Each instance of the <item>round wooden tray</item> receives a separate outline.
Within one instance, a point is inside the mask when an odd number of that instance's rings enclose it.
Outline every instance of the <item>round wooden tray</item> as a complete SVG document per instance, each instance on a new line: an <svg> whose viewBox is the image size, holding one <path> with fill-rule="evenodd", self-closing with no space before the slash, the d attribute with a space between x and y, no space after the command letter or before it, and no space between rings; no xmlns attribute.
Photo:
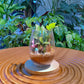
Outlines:
<svg viewBox="0 0 84 84"><path fill-rule="evenodd" d="M27 47L22 47L18 48L12 48L1 50L0 51L0 84L84 84L84 52L70 49L62 48L55 48L55 60L59 62L60 66L58 71L51 74L43 75L41 76L37 75L33 75L26 73L26 71L24 69L24 63L31 58L29 58L29 48Z"/></svg>
<svg viewBox="0 0 84 84"><path fill-rule="evenodd" d="M47 75L57 72L59 69L59 63L55 60L52 61L50 65L45 65L47 66L42 65L38 65L36 64L31 60L27 60L24 65L24 68L26 72L31 74L34 75Z"/></svg>

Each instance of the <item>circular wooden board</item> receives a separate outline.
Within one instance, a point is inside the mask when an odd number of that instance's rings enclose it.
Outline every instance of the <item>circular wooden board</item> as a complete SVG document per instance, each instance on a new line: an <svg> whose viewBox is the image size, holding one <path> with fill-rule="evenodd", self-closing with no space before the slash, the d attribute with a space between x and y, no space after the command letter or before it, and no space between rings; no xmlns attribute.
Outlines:
<svg viewBox="0 0 84 84"><path fill-rule="evenodd" d="M38 76L40 75L32 75L28 73L24 70L24 63L31 58L29 58L29 48L27 47L22 47L18 48L18 47L16 48L10 48L2 50L0 50L0 84L84 84L84 52L70 49L62 48L55 48L55 59L60 65L59 69L56 73L55 71L53 74Z"/></svg>
<svg viewBox="0 0 84 84"><path fill-rule="evenodd" d="M45 65L47 66L42 65L38 65L34 64L34 62L30 60L29 60L25 62L24 67L27 72L31 74L38 75L44 75L48 74L48 75L53 73L59 70L59 63L57 61L53 60L50 65Z"/></svg>

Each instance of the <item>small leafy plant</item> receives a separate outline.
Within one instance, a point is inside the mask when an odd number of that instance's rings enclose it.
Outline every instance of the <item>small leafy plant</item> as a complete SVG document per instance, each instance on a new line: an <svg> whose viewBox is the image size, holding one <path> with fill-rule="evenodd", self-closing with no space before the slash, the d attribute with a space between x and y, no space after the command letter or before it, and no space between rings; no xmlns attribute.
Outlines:
<svg viewBox="0 0 84 84"><path fill-rule="evenodd" d="M55 26L55 23L51 23L50 25L47 25L46 29L42 24L41 28L40 26L36 24L36 28L33 32L32 37L30 42L31 48L34 53L42 53L42 54L46 52L49 52L51 49L51 42L50 44L52 36L51 33L51 28L52 30ZM52 26L51 27L51 25L52 25Z"/></svg>

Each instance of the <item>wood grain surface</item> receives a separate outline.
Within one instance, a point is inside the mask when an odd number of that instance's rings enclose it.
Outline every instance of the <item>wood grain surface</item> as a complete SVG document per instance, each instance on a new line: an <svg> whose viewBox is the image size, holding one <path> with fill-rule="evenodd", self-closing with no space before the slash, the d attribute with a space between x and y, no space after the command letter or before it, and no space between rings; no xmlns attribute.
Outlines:
<svg viewBox="0 0 84 84"><path fill-rule="evenodd" d="M24 69L24 64L29 58L30 60L29 55L29 48L27 47L17 47L15 48L10 48L2 50L0 50L0 84L84 84L84 52L70 49L62 48L55 48L55 60L59 62L60 66L60 67L59 71L56 72L52 74L41 76L37 75L33 75L26 73L26 71Z"/></svg>

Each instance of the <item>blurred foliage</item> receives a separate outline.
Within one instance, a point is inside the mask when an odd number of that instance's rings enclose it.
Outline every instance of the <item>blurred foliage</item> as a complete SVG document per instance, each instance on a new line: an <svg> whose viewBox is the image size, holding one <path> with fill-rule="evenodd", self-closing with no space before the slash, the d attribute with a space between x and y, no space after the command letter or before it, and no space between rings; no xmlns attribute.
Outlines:
<svg viewBox="0 0 84 84"><path fill-rule="evenodd" d="M14 32L17 30L18 26L18 25L22 20L23 22L22 17L21 19L19 13L18 16L14 15L12 15L13 11L18 10L16 11L21 10L26 8L23 6L18 6L18 4L13 4L14 2L14 0L1 0L0 3L0 34L1 40L5 42L4 43L2 42L2 46L5 45L7 46L5 47L10 47L9 43L8 43L11 39L10 40L9 35L11 38L13 33L14 35Z"/></svg>
<svg viewBox="0 0 84 84"><path fill-rule="evenodd" d="M73 31L72 30L74 25L79 24L79 20L75 15L77 11L75 10L75 6L66 4L67 3L63 2L61 4L62 8L61 6L58 10L58 7L55 8L55 7L52 7L52 9L50 12L43 16L37 17L28 17L24 19L19 16L19 13L18 16L14 15L11 15L12 12L16 10L21 10L26 8L23 6L18 6L18 4L13 4L13 0L1 0L0 3L0 36L1 36L3 41L5 42L1 44L4 45L6 45L6 48L11 47L25 46L29 45L30 38L32 30L33 29L35 28L35 24L37 24L41 26L44 25L47 29L51 29L51 27L52 27L54 35L55 43L56 46L59 47L64 47L74 49L80 50L84 51L84 39L79 36L81 35L79 35ZM21 34L17 34L15 33L18 28L20 28L20 27L17 26L21 23L21 28L23 28L24 28L24 24L26 27L27 28L22 30L20 29L19 33ZM54 24L52 26L52 23L56 23ZM53 8L55 9L53 11ZM67 19L66 21L64 20ZM55 4L53 5L55 6ZM54 27L55 25L55 29ZM20 33L21 31L22 33Z"/></svg>
<svg viewBox="0 0 84 84"><path fill-rule="evenodd" d="M22 1L20 2L22 3L18 3L22 6L25 6L26 7L25 12L25 16L27 17L31 17L36 15L36 4L38 3L35 3L42 0L24 0Z"/></svg>
<svg viewBox="0 0 84 84"><path fill-rule="evenodd" d="M40 18L35 17L31 18L28 18L26 19L26 23L29 23L26 25L32 28L32 29L35 28L35 25L32 25L32 23L35 24L39 23L39 25L45 25L43 26L48 27L52 24L51 23L55 22L53 23L57 23L54 25L56 25L54 29L53 30L54 33L55 43L57 47L63 47L79 50L84 50L83 46L84 46L83 42L84 44L84 42L82 38L81 38L79 34L78 34L73 31L69 30L67 26L64 25L64 21L62 16L58 15L60 16L56 15L52 14L53 13L48 13L47 15L39 17ZM53 26L51 27L53 28Z"/></svg>
<svg viewBox="0 0 84 84"><path fill-rule="evenodd" d="M42 0L42 1L38 0L38 3L37 4L38 4L38 8L39 6L42 6L44 10L47 12L47 11L53 13L54 15L60 15L64 17L64 23L67 27L70 27L71 30L74 30L74 26L78 26L81 22L80 18L77 15L80 12L77 10L82 7L79 4L74 4L72 3L72 4L68 4L68 3L66 3L66 1L63 1L63 0L52 0L52 5L50 0L47 0L47 4L46 4L46 1ZM48 10L47 8L50 8L50 10ZM47 5L47 4L49 4ZM48 6L48 7L47 7Z"/></svg>
<svg viewBox="0 0 84 84"><path fill-rule="evenodd" d="M84 6L83 6L79 9L78 10L80 13L80 18L81 22L79 26L80 26L81 30L81 35L83 39L84 37Z"/></svg>
<svg viewBox="0 0 84 84"><path fill-rule="evenodd" d="M69 4L64 1L61 1L59 9L58 7L55 13L55 14L64 16L64 23L66 26L71 28L71 30L74 30L74 26L78 26L79 25L81 21L79 17L75 15L79 13L77 9L78 8L81 6L77 4Z"/></svg>
<svg viewBox="0 0 84 84"><path fill-rule="evenodd" d="M14 4L14 0L1 0L0 3L0 19L3 18L1 19L5 19L3 22L5 22L5 20L7 21L8 20L11 18L11 19L15 17L14 16L10 15L14 12L12 11L25 9L25 6L18 6L18 4Z"/></svg>

